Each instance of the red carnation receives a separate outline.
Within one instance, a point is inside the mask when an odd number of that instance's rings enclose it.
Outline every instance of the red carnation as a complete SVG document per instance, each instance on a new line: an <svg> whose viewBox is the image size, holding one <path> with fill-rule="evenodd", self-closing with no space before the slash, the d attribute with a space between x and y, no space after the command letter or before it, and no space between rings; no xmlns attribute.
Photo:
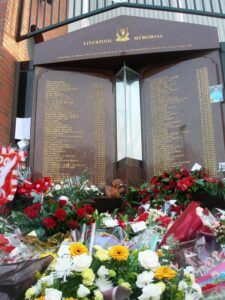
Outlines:
<svg viewBox="0 0 225 300"><path fill-rule="evenodd" d="M34 219L38 217L39 215L39 211L34 209L33 210L33 206L29 207L26 207L24 210L24 212L26 215L27 216L31 219Z"/></svg>
<svg viewBox="0 0 225 300"><path fill-rule="evenodd" d="M50 217L47 217L43 219L43 222L45 226L49 229L52 229L56 227L57 225L57 223L54 218Z"/></svg>
<svg viewBox="0 0 225 300"><path fill-rule="evenodd" d="M81 207L82 208L78 208L76 212L78 217L82 218L86 216L87 213L85 209Z"/></svg>
<svg viewBox="0 0 225 300"><path fill-rule="evenodd" d="M67 215L67 213L65 212L66 211L60 208L58 208L58 210L57 208L55 212L55 216L58 220L62 221L65 220L65 219Z"/></svg>
<svg viewBox="0 0 225 300"><path fill-rule="evenodd" d="M73 229L79 228L79 225L77 221L75 220L68 220L66 223L67 225Z"/></svg>

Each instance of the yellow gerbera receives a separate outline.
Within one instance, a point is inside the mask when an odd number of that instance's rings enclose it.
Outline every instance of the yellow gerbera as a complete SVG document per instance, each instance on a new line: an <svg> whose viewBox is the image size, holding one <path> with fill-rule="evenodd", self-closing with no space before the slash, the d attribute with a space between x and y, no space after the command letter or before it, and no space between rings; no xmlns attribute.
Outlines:
<svg viewBox="0 0 225 300"><path fill-rule="evenodd" d="M164 278L171 279L173 279L176 275L176 271L174 271L174 270L167 266L162 266L158 268L155 272L155 278L160 280Z"/></svg>
<svg viewBox="0 0 225 300"><path fill-rule="evenodd" d="M119 245L116 245L112 247L109 251L109 253L110 257L114 259L119 261L126 260L127 260L129 255L129 251L128 251L127 247Z"/></svg>
<svg viewBox="0 0 225 300"><path fill-rule="evenodd" d="M72 297L68 297L70 298L66 298L63 300L78 300L76 297L76 299Z"/></svg>
<svg viewBox="0 0 225 300"><path fill-rule="evenodd" d="M37 300L45 300L45 296L41 296L41 297L34 299Z"/></svg>
<svg viewBox="0 0 225 300"><path fill-rule="evenodd" d="M71 256L75 256L80 255L86 253L88 254L88 250L86 246L85 246L81 243L72 243L69 248L70 254Z"/></svg>
<svg viewBox="0 0 225 300"><path fill-rule="evenodd" d="M163 251L159 249L157 251L157 255L160 257L164 256L163 255Z"/></svg>

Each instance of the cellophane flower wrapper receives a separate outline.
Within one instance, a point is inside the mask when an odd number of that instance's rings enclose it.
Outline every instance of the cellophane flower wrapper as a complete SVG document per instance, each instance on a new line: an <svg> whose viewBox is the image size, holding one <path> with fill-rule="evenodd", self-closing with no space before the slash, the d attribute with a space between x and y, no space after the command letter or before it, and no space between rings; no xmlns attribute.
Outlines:
<svg viewBox="0 0 225 300"><path fill-rule="evenodd" d="M157 244L160 238L160 235L156 230L149 226L146 230L140 233L131 239L129 241L125 242L125 246L126 246L131 250L146 248L151 249L149 250L155 251Z"/></svg>
<svg viewBox="0 0 225 300"><path fill-rule="evenodd" d="M47 268L53 258L52 256L48 256L41 259L29 260L11 264L1 265L0 268L0 300L23 300L25 291L34 283L36 279L35 275L37 271L40 272L44 272Z"/></svg>
<svg viewBox="0 0 225 300"><path fill-rule="evenodd" d="M224 255L221 250L220 246L216 241L214 237L205 234L200 236L194 240L186 242L180 243L177 250L175 255L176 261L180 267L193 266L195 276L203 276L211 269L222 262L224 259Z"/></svg>
<svg viewBox="0 0 225 300"><path fill-rule="evenodd" d="M196 278L196 282L201 286L205 286L206 284L223 283L225 284L225 262L223 258L223 261L214 267L213 267L203 276Z"/></svg>
<svg viewBox="0 0 225 300"><path fill-rule="evenodd" d="M209 233L213 232L211 230L208 226L204 225L202 219L198 216L196 211L198 207L199 209L200 207L200 202L196 202L192 201L180 216L173 224L167 232L162 241L160 245L161 245L165 244L168 237L172 235L178 240L178 241L183 242L195 239L200 232L205 232Z"/></svg>

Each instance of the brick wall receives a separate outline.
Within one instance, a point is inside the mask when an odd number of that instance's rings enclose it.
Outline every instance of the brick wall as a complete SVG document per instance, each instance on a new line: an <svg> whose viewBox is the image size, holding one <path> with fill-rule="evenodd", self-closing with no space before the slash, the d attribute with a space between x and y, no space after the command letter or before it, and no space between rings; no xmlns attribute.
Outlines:
<svg viewBox="0 0 225 300"><path fill-rule="evenodd" d="M15 103L13 103L13 99L15 82L16 62L31 60L33 56L33 52L34 44L33 39L22 41L18 43L16 41L17 23L19 8L19 0L0 0L0 145L7 145L11 142L10 137L12 118L12 113ZM58 36L67 32L67 27L65 26L48 33L44 34L44 41ZM22 31L26 28L29 16L29 6L30 0L25 0L25 11ZM42 13L44 3L41 3L40 15L41 17Z"/></svg>

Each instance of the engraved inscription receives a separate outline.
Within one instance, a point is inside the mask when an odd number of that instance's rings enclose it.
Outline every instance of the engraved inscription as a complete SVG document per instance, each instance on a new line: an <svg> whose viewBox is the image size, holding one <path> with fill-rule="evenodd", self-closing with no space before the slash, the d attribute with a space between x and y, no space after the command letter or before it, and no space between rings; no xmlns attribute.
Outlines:
<svg viewBox="0 0 225 300"><path fill-rule="evenodd" d="M217 163L216 152L214 132L213 119L210 98L208 68L206 67L196 70L197 82L199 97L200 107L201 123L202 137L203 149L204 161L204 165L207 170L212 177L217 177L217 168L216 170Z"/></svg>
<svg viewBox="0 0 225 300"><path fill-rule="evenodd" d="M177 94L179 75L175 74L171 76L165 76L153 79L150 83L151 104L152 136L152 146L154 169L154 173L166 168L173 166L182 166L191 162L186 157L184 139L185 141L185 135L189 133L181 118L177 112L177 108L185 102L188 98L179 96Z"/></svg>

